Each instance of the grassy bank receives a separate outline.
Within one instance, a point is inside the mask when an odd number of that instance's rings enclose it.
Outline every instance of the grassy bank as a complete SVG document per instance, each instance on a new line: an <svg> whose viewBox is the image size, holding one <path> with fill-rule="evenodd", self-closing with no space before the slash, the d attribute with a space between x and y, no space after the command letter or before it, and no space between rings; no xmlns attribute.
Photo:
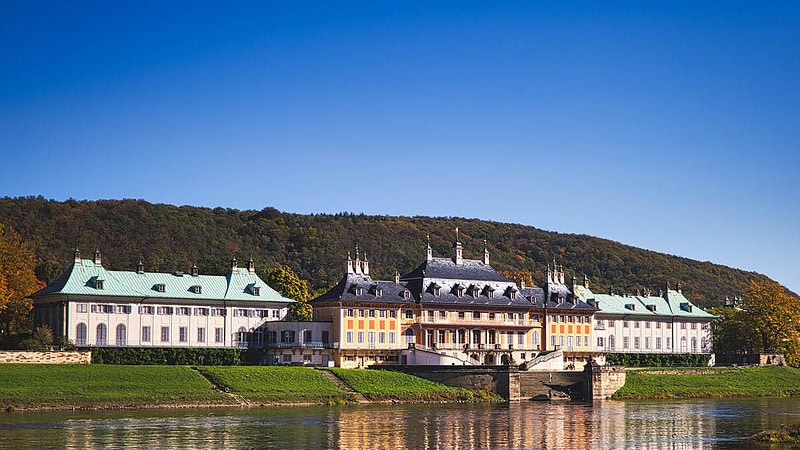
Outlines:
<svg viewBox="0 0 800 450"><path fill-rule="evenodd" d="M499 396L483 391L472 391L467 389L452 387L400 372L372 370L333 368L329 370L342 380L354 390L364 395L367 399L379 401L391 400L408 401L481 401L500 400Z"/></svg>
<svg viewBox="0 0 800 450"><path fill-rule="evenodd" d="M222 390L242 396L249 403L263 404L276 403L324 403L344 401L348 400L346 393L318 371L313 369L304 367L222 366L214 367L199 367L198 370Z"/></svg>
<svg viewBox="0 0 800 450"><path fill-rule="evenodd" d="M750 439L757 442L763 442L773 444L789 444L793 446L800 444L800 424L792 424L790 425L784 425L777 429L764 431L750 437Z"/></svg>
<svg viewBox="0 0 800 450"><path fill-rule="evenodd" d="M0 409L32 409L113 408L177 405L212 405L233 403L229 397L212 389L212 385L200 374L188 367L182 366L123 366L101 365L50 365L4 364L0 366Z"/></svg>
<svg viewBox="0 0 800 450"><path fill-rule="evenodd" d="M311 368L299 367L219 366L188 367L184 366L61 365L2 364L0 368L0 410L137 408L154 407L187 406L297 404L339 404L353 402L357 395L342 389L339 381ZM372 401L396 400L413 402L432 401L467 401L496 399L491 394L450 387L405 374L387 371L335 369L331 371L357 393Z"/></svg>
<svg viewBox="0 0 800 450"><path fill-rule="evenodd" d="M800 369L785 367L748 367L744 368L718 368L711 370L704 368L705 374L663 373L653 373L647 370L629 370L626 374L626 383L612 398L617 399L652 399L685 398L744 397L781 397L800 396Z"/></svg>

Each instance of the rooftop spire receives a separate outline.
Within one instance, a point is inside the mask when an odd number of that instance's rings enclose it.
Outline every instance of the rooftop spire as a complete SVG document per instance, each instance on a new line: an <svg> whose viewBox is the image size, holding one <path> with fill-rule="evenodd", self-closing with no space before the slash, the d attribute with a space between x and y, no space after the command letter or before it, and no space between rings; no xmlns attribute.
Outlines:
<svg viewBox="0 0 800 450"><path fill-rule="evenodd" d="M426 233L427 242L426 251L426 260L428 261L432 260L432 249L430 243L430 237L429 233Z"/></svg>
<svg viewBox="0 0 800 450"><path fill-rule="evenodd" d="M462 245L458 239L458 227L456 227L456 240L453 245L454 253L453 260L456 265L463 265L463 249Z"/></svg>
<svg viewBox="0 0 800 450"><path fill-rule="evenodd" d="M74 250L74 261L76 262L80 262L81 260L81 254L79 249L76 245L76 247Z"/></svg>
<svg viewBox="0 0 800 450"><path fill-rule="evenodd" d="M486 239L484 239L484 251L483 262L485 265L489 265L489 253Z"/></svg>

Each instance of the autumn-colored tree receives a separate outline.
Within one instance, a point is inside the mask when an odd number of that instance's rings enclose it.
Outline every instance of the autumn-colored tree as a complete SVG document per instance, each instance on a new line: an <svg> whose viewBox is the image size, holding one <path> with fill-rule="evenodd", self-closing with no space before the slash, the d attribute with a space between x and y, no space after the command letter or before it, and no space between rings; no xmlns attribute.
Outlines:
<svg viewBox="0 0 800 450"><path fill-rule="evenodd" d="M499 270L498 272L505 277L517 283L524 283L526 287L531 287L535 286L533 279L533 275L530 270L520 269L511 269L509 270Z"/></svg>
<svg viewBox="0 0 800 450"><path fill-rule="evenodd" d="M760 341L754 332L752 324L747 313L740 309L732 307L720 306L719 307L711 308L708 312L718 317L711 322L712 327L713 345L715 353L727 355L756 353L760 351Z"/></svg>
<svg viewBox="0 0 800 450"><path fill-rule="evenodd" d="M34 253L15 231L10 227L0 223L0 337L7 337L14 334L30 332L32 328L32 320L31 316L32 304L31 300L27 297L39 288L39 284L34 272L35 262Z"/></svg>
<svg viewBox="0 0 800 450"><path fill-rule="evenodd" d="M751 281L746 293L743 309L747 321L750 325L756 351L769 352L779 352L784 354L789 365L796 366L800 365L800 305L795 297L790 296L780 284L769 281Z"/></svg>
<svg viewBox="0 0 800 450"><path fill-rule="evenodd" d="M267 268L261 272L261 276L268 285L286 297L297 301L289 306L289 319L307 321L312 319L313 311L311 306L307 302L309 298L309 291L307 282L301 279L297 275L289 266L278 264Z"/></svg>

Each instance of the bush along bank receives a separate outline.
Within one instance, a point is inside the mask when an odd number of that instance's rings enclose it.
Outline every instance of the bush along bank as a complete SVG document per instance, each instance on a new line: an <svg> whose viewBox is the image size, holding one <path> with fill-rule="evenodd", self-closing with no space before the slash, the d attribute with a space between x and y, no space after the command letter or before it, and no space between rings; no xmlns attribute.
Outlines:
<svg viewBox="0 0 800 450"><path fill-rule="evenodd" d="M753 367L731 368L713 368L701 367L695 374L690 370L683 374L678 370L630 370L626 372L626 384L611 397L614 399L659 399L682 398L749 397L789 397L800 396L800 369L788 367Z"/></svg>
<svg viewBox="0 0 800 450"><path fill-rule="evenodd" d="M700 367L707 366L711 355L695 354L653 354L631 353L609 353L606 357L607 364L614 365L621 365L627 367Z"/></svg>
<svg viewBox="0 0 800 450"><path fill-rule="evenodd" d="M92 364L138 365L206 365L215 366L238 365L260 365L266 358L266 351L262 349L205 348L140 348L118 347L88 347L79 349L92 351Z"/></svg>

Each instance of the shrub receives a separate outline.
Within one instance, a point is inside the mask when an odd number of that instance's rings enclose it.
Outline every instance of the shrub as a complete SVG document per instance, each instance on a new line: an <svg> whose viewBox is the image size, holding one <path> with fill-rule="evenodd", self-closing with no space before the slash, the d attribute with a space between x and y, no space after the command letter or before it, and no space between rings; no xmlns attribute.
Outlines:
<svg viewBox="0 0 800 450"><path fill-rule="evenodd" d="M710 355L700 354L653 354L631 353L609 353L606 358L607 364L618 365L622 365L628 367L698 367L707 366Z"/></svg>

